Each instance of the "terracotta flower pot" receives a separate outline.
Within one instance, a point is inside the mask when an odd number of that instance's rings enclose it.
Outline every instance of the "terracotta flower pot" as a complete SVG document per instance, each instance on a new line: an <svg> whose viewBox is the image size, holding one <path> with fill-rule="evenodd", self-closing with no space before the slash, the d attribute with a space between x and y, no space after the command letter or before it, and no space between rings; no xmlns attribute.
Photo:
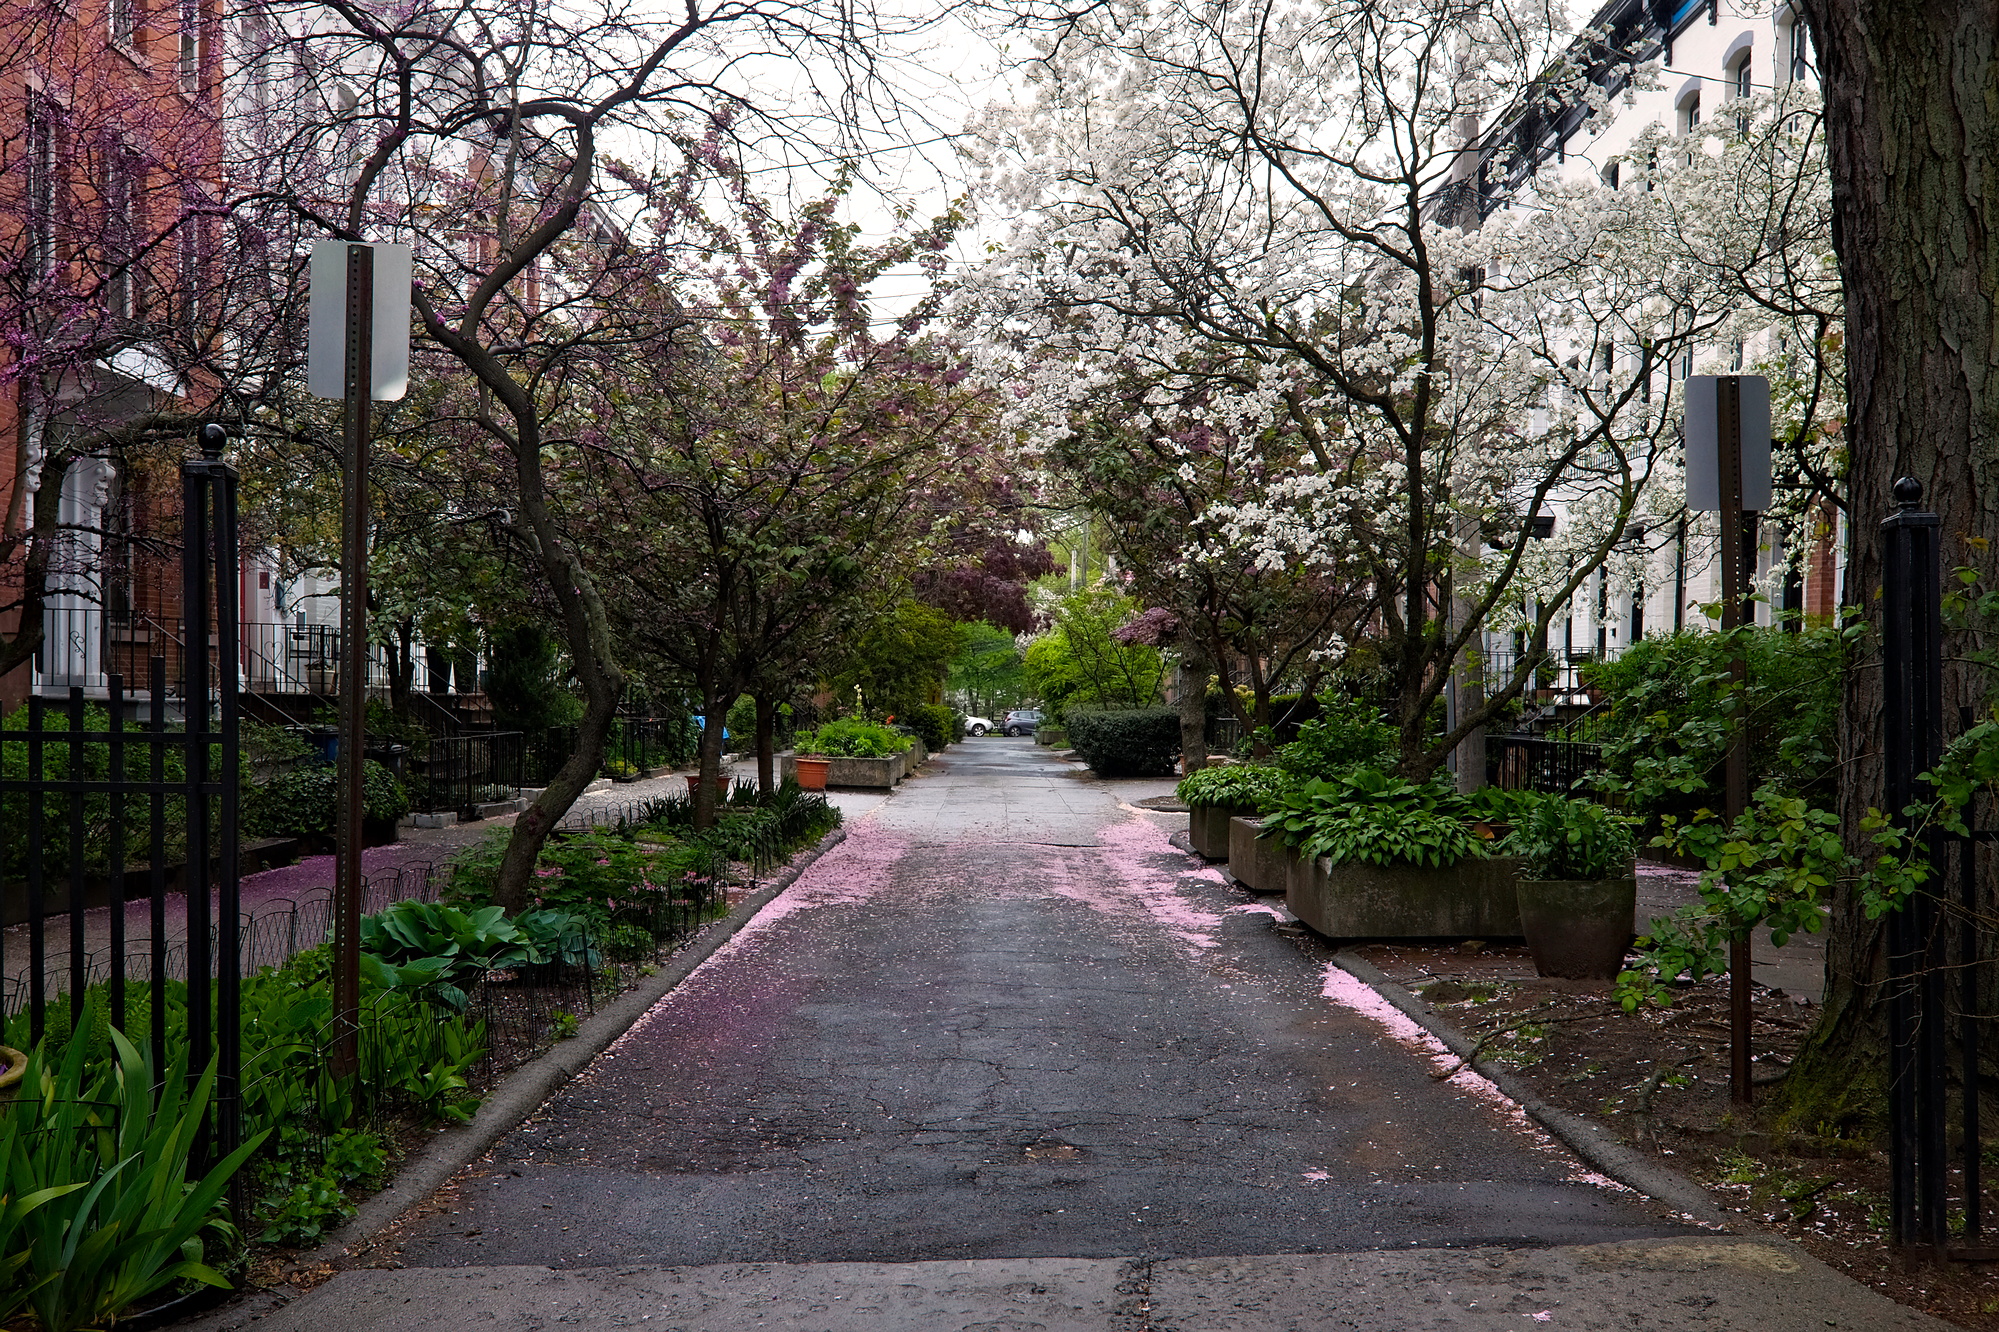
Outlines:
<svg viewBox="0 0 1999 1332"><path fill-rule="evenodd" d="M700 783L700 774L685 774L690 799L698 794ZM715 789L719 798L726 798L729 788L729 782L727 776L718 776L715 781Z"/></svg>
<svg viewBox="0 0 1999 1332"><path fill-rule="evenodd" d="M806 790L822 791L826 789L830 760L822 756L799 756L796 760L796 773L799 786Z"/></svg>
<svg viewBox="0 0 1999 1332"><path fill-rule="evenodd" d="M1521 925L1541 976L1612 981L1622 969L1625 953L1632 939L1636 896L1635 876L1593 881L1520 879L1517 889Z"/></svg>

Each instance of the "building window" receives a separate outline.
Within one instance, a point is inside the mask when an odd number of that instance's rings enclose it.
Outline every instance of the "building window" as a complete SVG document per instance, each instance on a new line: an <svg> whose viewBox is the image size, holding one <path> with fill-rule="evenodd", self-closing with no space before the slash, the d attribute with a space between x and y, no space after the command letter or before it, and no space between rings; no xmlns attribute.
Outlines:
<svg viewBox="0 0 1999 1332"><path fill-rule="evenodd" d="M39 279L55 267L55 244L57 133L56 107L50 99L36 92L30 96L27 114L27 196L26 200L27 254L32 275Z"/></svg>
<svg viewBox="0 0 1999 1332"><path fill-rule="evenodd" d="M193 214L184 220L176 238L176 253L177 265L176 282L183 325L192 336L196 333L203 306L201 285L204 271L204 233L206 218Z"/></svg>
<svg viewBox="0 0 1999 1332"><path fill-rule="evenodd" d="M136 54L135 39L139 21L138 0L109 0L108 9L109 35L112 43L130 53Z"/></svg>
<svg viewBox="0 0 1999 1332"><path fill-rule="evenodd" d="M1738 339L1732 343L1731 349L1730 372L1738 375L1743 370L1745 359L1745 346L1742 340Z"/></svg>
<svg viewBox="0 0 1999 1332"><path fill-rule="evenodd" d="M1700 124L1700 95L1696 93L1687 98L1680 106L1679 129L1682 134L1691 134Z"/></svg>
<svg viewBox="0 0 1999 1332"><path fill-rule="evenodd" d="M1604 167L1600 175L1601 182L1608 188L1614 190L1620 188L1620 162L1613 161Z"/></svg>
<svg viewBox="0 0 1999 1332"><path fill-rule="evenodd" d="M107 166L104 196L105 303L108 314L117 319L138 319L141 305L140 276L137 255L142 226L141 192L143 187L143 164L139 156L128 149L116 149Z"/></svg>
<svg viewBox="0 0 1999 1332"><path fill-rule="evenodd" d="M199 0L179 0L178 56L177 65L179 87L183 93L191 97L198 95L200 86L200 21Z"/></svg>
<svg viewBox="0 0 1999 1332"><path fill-rule="evenodd" d="M1794 10L1780 17L1778 27L1778 50L1783 61L1781 79L1787 82L1804 82L1809 75L1809 35L1807 25Z"/></svg>
<svg viewBox="0 0 1999 1332"><path fill-rule="evenodd" d="M1738 105L1735 120L1738 133L1747 134L1750 127L1750 120L1747 104L1754 94L1752 70L1752 52L1745 50L1729 73L1729 83L1733 99Z"/></svg>

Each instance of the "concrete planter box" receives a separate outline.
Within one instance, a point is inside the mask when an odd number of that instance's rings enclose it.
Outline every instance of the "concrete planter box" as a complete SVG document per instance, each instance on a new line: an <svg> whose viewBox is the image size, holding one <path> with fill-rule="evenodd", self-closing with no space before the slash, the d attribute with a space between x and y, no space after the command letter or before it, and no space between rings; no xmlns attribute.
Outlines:
<svg viewBox="0 0 1999 1332"><path fill-rule="evenodd" d="M1189 813L1189 833L1192 846L1199 855L1210 860L1226 860L1230 858L1230 823L1232 819L1254 815L1254 810L1247 806L1191 806Z"/></svg>
<svg viewBox="0 0 1999 1332"><path fill-rule="evenodd" d="M1332 939L1393 938L1521 938L1522 932L1516 888L1519 860L1515 858L1468 859L1446 868L1352 864L1335 866L1324 856L1311 862L1295 857L1286 888L1287 907L1307 925Z"/></svg>
<svg viewBox="0 0 1999 1332"><path fill-rule="evenodd" d="M1034 733L1034 738L1037 745L1055 748L1067 747L1066 730L1062 728L1050 727L1040 727Z"/></svg>
<svg viewBox="0 0 1999 1332"><path fill-rule="evenodd" d="M832 757L828 759L826 787L888 790L903 779L907 770L907 753L880 758ZM788 751L780 755L780 780L795 780L797 773L797 755Z"/></svg>
<svg viewBox="0 0 1999 1332"><path fill-rule="evenodd" d="M930 752L921 738L913 738L911 748L907 753L907 769L912 770L925 764L929 760Z"/></svg>
<svg viewBox="0 0 1999 1332"><path fill-rule="evenodd" d="M1253 816L1234 816L1228 820L1228 873L1255 892L1284 893L1287 889L1287 862L1292 858L1281 840L1260 838L1261 819Z"/></svg>

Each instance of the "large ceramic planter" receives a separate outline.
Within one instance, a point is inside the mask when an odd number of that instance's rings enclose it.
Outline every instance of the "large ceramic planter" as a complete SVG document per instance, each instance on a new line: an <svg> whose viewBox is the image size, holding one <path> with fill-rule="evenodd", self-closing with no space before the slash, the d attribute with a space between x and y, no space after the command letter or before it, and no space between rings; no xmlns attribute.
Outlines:
<svg viewBox="0 0 1999 1332"><path fill-rule="evenodd" d="M1442 869L1411 865L1334 864L1326 857L1306 861L1300 858L1291 870L1286 887L1287 905L1306 925L1333 939L1400 938L1473 939L1517 938L1522 933L1515 878L1522 861L1512 858L1468 859Z"/></svg>
<svg viewBox="0 0 1999 1332"><path fill-rule="evenodd" d="M693 799L697 795L700 784L700 777L698 773L684 774L687 784L689 798ZM718 799L726 799L729 789L729 779L725 776L717 776L714 784Z"/></svg>
<svg viewBox="0 0 1999 1332"><path fill-rule="evenodd" d="M1521 924L1541 976L1577 979L1612 980L1622 971L1626 951L1633 937L1637 882L1634 876L1592 881L1550 880L1520 880L1516 888Z"/></svg>
<svg viewBox="0 0 1999 1332"><path fill-rule="evenodd" d="M803 789L817 791L826 790L830 760L823 757L786 757L785 766L791 766L792 770L788 775Z"/></svg>
<svg viewBox="0 0 1999 1332"><path fill-rule="evenodd" d="M1287 868L1290 852L1278 837L1264 838L1259 836L1262 826L1261 819L1253 816L1237 816L1230 819L1228 825L1228 871L1230 876L1255 892L1282 893L1286 891Z"/></svg>
<svg viewBox="0 0 1999 1332"><path fill-rule="evenodd" d="M1196 853L1209 860L1227 860L1230 856L1230 821L1235 818L1254 815L1253 807L1233 805L1201 805L1191 807L1189 813L1189 833L1190 841Z"/></svg>

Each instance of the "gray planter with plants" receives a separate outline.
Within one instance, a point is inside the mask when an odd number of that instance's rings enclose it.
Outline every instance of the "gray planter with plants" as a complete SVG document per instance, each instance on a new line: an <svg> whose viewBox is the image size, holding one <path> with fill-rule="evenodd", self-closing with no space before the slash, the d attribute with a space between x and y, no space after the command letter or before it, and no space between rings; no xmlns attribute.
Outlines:
<svg viewBox="0 0 1999 1332"><path fill-rule="evenodd" d="M1237 817L1229 819L1228 856L1228 871L1231 877L1257 893L1286 893L1290 852L1279 839L1259 836L1264 823L1259 817Z"/></svg>
<svg viewBox="0 0 1999 1332"><path fill-rule="evenodd" d="M1636 908L1635 845L1627 819L1589 801L1548 797L1520 817L1500 848L1520 858L1520 881L1517 892L1521 923L1540 976L1611 981L1622 971L1625 955L1633 937Z"/></svg>
<svg viewBox="0 0 1999 1332"><path fill-rule="evenodd" d="M1515 883L1520 862L1507 858L1470 857L1440 868L1406 863L1383 865L1355 862L1336 864L1326 855L1311 860L1295 855L1286 886L1286 906L1315 931L1334 939L1391 938L1517 938L1521 930Z"/></svg>
<svg viewBox="0 0 1999 1332"><path fill-rule="evenodd" d="M1037 745L1055 748L1067 747L1067 737L1065 728L1044 726L1036 729L1034 739Z"/></svg>
<svg viewBox="0 0 1999 1332"><path fill-rule="evenodd" d="M905 777L907 768L906 755L898 754L893 756L869 758L829 756L826 784L829 788L844 788L890 790ZM780 756L780 780L797 780L797 753L787 752Z"/></svg>
<svg viewBox="0 0 1999 1332"><path fill-rule="evenodd" d="M1277 769L1264 765L1231 764L1188 773L1176 786L1175 795L1190 808L1190 840L1196 852L1211 860L1229 859L1231 852L1231 819L1258 816L1265 805L1287 789L1291 780Z"/></svg>
<svg viewBox="0 0 1999 1332"><path fill-rule="evenodd" d="M1233 819L1256 816L1255 807L1248 805L1202 805L1189 807L1189 831L1190 841L1196 853L1209 860L1226 860L1230 858L1230 826Z"/></svg>

